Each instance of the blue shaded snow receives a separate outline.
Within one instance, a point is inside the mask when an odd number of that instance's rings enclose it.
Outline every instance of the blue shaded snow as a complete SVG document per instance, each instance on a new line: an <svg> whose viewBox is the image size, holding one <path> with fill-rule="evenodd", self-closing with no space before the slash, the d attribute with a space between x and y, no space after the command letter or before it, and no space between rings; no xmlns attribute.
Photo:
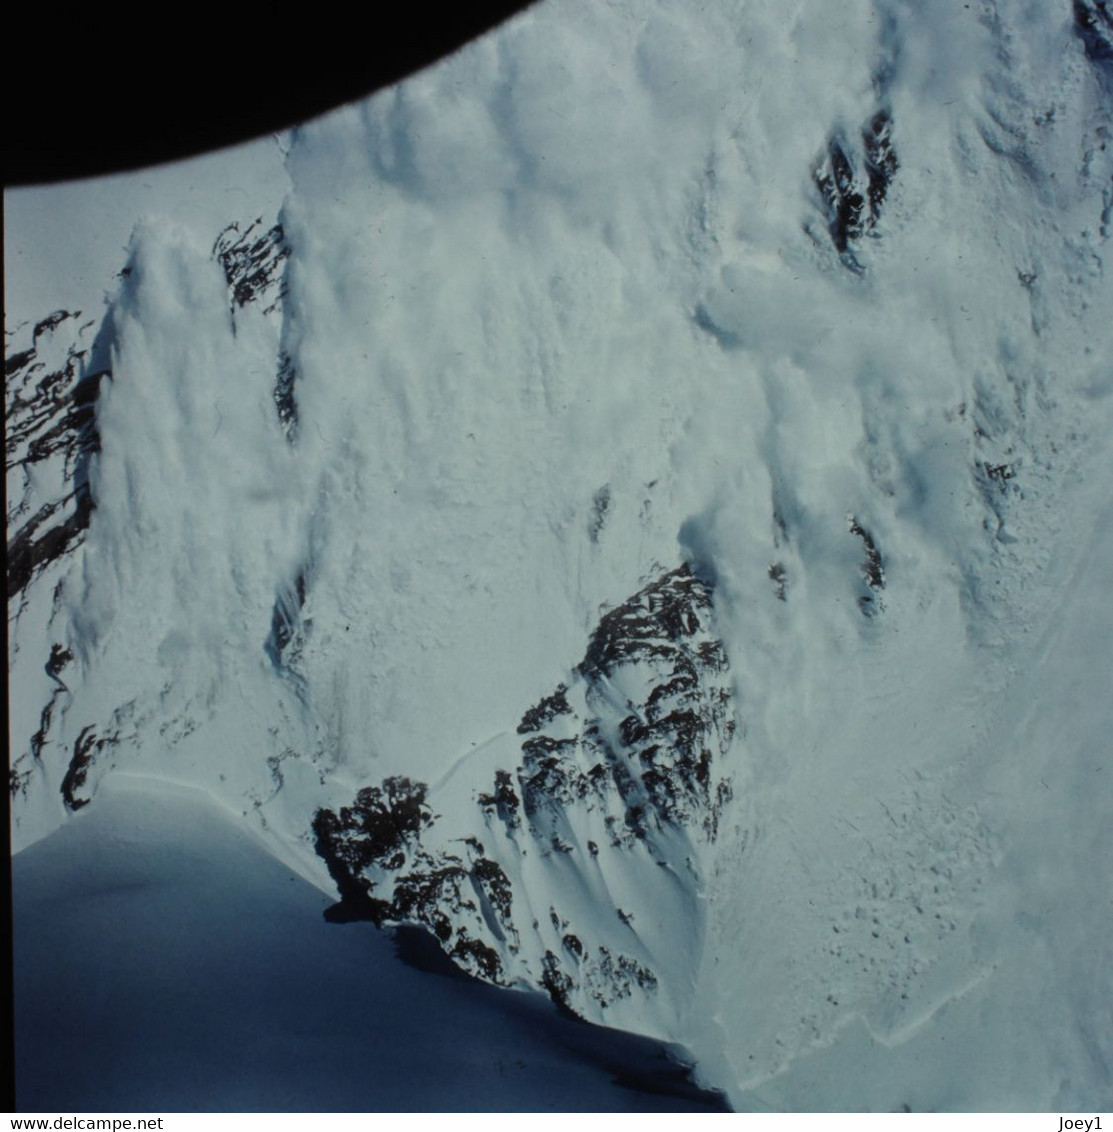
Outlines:
<svg viewBox="0 0 1113 1132"><path fill-rule="evenodd" d="M97 803L65 827L13 858L18 1105L22 1111L706 1111L724 1108L721 1100L690 1085L681 1066L657 1042L566 1020L537 993L498 990L457 973L447 978L402 963L390 936L364 924L328 925L320 915L331 900L280 863L228 812L199 790L136 777L116 776L106 782Z"/></svg>

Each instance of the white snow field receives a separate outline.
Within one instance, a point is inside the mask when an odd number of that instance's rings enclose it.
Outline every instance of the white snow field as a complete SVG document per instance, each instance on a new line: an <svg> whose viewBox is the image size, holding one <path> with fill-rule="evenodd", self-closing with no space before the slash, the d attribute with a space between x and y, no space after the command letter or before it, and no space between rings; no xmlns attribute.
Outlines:
<svg viewBox="0 0 1113 1132"><path fill-rule="evenodd" d="M43 939L71 914L43 890L76 888L109 820L149 856L160 910L178 868L143 816L152 806L178 827L213 822L212 846L252 860L206 897L213 917L239 925L220 950L246 980L267 933L246 890L279 904L276 876L305 880L342 903L332 917L424 926L473 975L548 995L580 1017L685 1047L736 1109L1094 1111L1113 1106L1113 602L1113 287L1113 23L1094 0L881 0L609 4L548 0L418 77L276 139L149 177L7 193L9 603L16 909ZM387 939L348 923L305 929L355 998L397 979ZM309 1057L342 1068L373 1029L330 1036L318 1010ZM20 970L23 1001L57 1001L47 971L70 964L64 950ZM102 1095L58 1034L53 1071L73 1079L75 1107ZM241 823L198 817L167 784L203 791ZM197 1105L265 1107L265 1072L249 1090L197 1098ZM49 1025L23 1005L21 1042L49 1042ZM120 1032L121 1065L148 1074L133 1035ZM92 940L97 933L103 891L79 907ZM328 1068L339 1098L362 1104L360 1086ZM186 1104L187 1084L156 1073L167 1102ZM457 984L409 971L417 997ZM140 795L118 784L135 774L165 784ZM534 1107L513 1082L496 1106ZM453 1077L437 1101L471 1105ZM552 1085L535 1107L578 1102ZM291 979L285 1020L308 998Z"/></svg>

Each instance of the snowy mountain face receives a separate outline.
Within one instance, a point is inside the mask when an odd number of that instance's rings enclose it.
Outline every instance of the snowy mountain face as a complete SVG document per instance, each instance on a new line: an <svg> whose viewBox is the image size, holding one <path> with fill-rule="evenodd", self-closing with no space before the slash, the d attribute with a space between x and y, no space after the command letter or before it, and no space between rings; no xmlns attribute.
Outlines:
<svg viewBox="0 0 1113 1132"><path fill-rule="evenodd" d="M399 87L298 129L258 164L259 205L205 173L205 217L165 188L155 216L116 216L129 249L94 280L69 278L49 227L50 190L9 193L7 425L13 839L17 851L96 811L101 786L123 771L203 788L237 812L282 862L338 899L329 918L424 927L459 966L491 983L542 990L566 1013L686 1045L736 1107L1096 1109L1113 1096L1110 903L1100 863L1113 857L1108 732L1112 368L1107 257L1113 226L1113 22L1098 0L816 4L594 5L553 0ZM112 185L88 184L89 213L111 217ZM17 313L49 284L60 309Z"/></svg>
<svg viewBox="0 0 1113 1132"><path fill-rule="evenodd" d="M673 570L603 617L573 678L525 712L513 736L503 734L466 756L432 791L401 776L361 790L350 807L318 811L314 823L316 845L344 898L333 918L423 924L464 969L497 983L523 982L545 988L558 1006L581 1017L667 1033L682 1011L673 988L690 986L701 944L701 855L713 840L730 787L717 770L734 731L724 646L709 633L711 590L685 566ZM465 806L452 779L466 774L473 784L489 773L489 788Z"/></svg>

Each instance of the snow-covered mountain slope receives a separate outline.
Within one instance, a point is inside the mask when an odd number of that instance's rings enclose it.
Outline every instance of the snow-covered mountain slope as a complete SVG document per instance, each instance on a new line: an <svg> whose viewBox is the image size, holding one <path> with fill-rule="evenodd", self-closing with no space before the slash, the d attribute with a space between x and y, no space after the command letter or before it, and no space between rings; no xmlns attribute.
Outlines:
<svg viewBox="0 0 1113 1132"><path fill-rule="evenodd" d="M333 918L423 924L462 967L495 982L543 986L561 1009L592 1020L618 1022L647 1032L672 1033L683 1019L701 949L703 862L731 788L714 768L728 748L733 731L727 661L721 643L708 633L711 589L685 566L671 571L604 616L570 685L563 683L524 714L513 735L498 735L470 753L430 790L401 776L361 790L352 806L318 812L313 823L318 849L344 897ZM473 785L485 774L489 789L476 795Z"/></svg>
<svg viewBox="0 0 1113 1132"><path fill-rule="evenodd" d="M1113 796L1104 779L1109 639L1086 625L1111 549L1094 531L1110 508L1113 371L1107 255L1113 224L1113 75L1107 10L1089 0L815 4L601 5L553 0L401 87L300 129L258 159L258 206L208 180L205 210L139 221L122 262L103 261L104 311L55 272L59 314L8 327L10 601L14 835L18 849L86 811L117 769L203 786L243 816L287 865L342 900L333 915L427 926L464 967L494 981L544 988L564 1009L688 1045L737 1106L1095 1108L1111 1097L1110 903L1093 879L1108 854ZM41 291L32 253L50 194L13 194L21 260L7 264L9 290ZM1001 1054L974 1047L975 1018L992 1018L1014 1036ZM282 155L283 205L271 202L275 153ZM872 1050L868 1078L839 1070ZM1078 946L1052 938L1068 913ZM111 189L85 187L96 215Z"/></svg>
<svg viewBox="0 0 1113 1132"><path fill-rule="evenodd" d="M975 694L977 674L965 664L945 679L929 672L924 689L940 693L933 712L917 708L895 678L861 691L864 719L829 721L828 734L874 753L845 785L813 764L805 776L790 769L776 788L776 817L761 822L742 871L730 884L733 903L721 898L706 953L715 954L729 938L738 953L729 975L717 977L714 1009L737 1038L723 1047L733 1066L721 1071L747 1083L731 1095L738 1108L817 1110L1058 1110L1109 1105L1113 990L1109 949L1111 833L1106 649L1113 636L1113 510L1108 499L1112 468L1108 457L1093 468L1101 480L1079 498L1094 505L1093 528L1078 544L1059 547L1047 582L1057 605L990 696ZM734 1019L744 1014L777 1039L767 1046L739 1034ZM781 913L776 923L754 922L745 909L775 905ZM806 903L776 897L799 878L807 878Z"/></svg>
<svg viewBox="0 0 1113 1132"><path fill-rule="evenodd" d="M666 1051L649 1041L560 1019L537 993L499 993L474 981L400 963L390 938L359 925L340 928L320 917L328 898L282 867L232 814L201 791L123 775L107 783L95 807L15 859L18 1104L25 1110L488 1111L494 1110L715 1111L722 1099L695 1089Z"/></svg>

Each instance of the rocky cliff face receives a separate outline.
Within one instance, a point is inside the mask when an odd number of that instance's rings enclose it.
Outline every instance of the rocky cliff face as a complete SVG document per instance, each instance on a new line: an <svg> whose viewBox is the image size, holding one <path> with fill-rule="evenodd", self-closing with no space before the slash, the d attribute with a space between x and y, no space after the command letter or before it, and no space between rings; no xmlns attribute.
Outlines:
<svg viewBox="0 0 1113 1132"><path fill-rule="evenodd" d="M317 848L343 896L331 917L426 927L459 966L491 982L542 986L560 1008L596 1021L613 1020L634 1009L641 1018L678 1009L670 990L686 982L677 968L696 960L699 933L702 850L716 838L720 812L732 789L721 762L736 731L727 657L711 626L711 586L685 565L662 574L602 618L591 636L586 655L567 680L524 713L512 737L504 735L432 788L397 776L361 790L350 806L319 810L313 822Z"/></svg>
<svg viewBox="0 0 1113 1132"><path fill-rule="evenodd" d="M94 505L89 482L90 461L100 448L94 407L102 381L111 379L104 339L96 320L84 318L80 311L57 310L34 325L29 347L9 353L6 359L7 584L9 619L28 615L38 628L42 616L53 621L59 607L63 580L85 537ZM32 735L13 735L14 750L9 771L11 793L23 792L59 713L70 698L67 680L74 652L65 644L41 632L29 634L27 642L12 641L12 657L24 647L38 648L37 726ZM72 785L80 776L88 750L74 751L77 768L67 775L61 789L72 801ZM42 593L35 609L31 600L32 591Z"/></svg>
<svg viewBox="0 0 1113 1132"><path fill-rule="evenodd" d="M95 421L95 403L101 381L111 376L103 347L95 335L96 320L83 318L81 311L58 310L40 321L33 329L30 347L8 355L5 364L7 433L6 442L8 556L7 581L9 602L18 601L30 582L82 541L92 509L88 475L89 459L100 448Z"/></svg>

